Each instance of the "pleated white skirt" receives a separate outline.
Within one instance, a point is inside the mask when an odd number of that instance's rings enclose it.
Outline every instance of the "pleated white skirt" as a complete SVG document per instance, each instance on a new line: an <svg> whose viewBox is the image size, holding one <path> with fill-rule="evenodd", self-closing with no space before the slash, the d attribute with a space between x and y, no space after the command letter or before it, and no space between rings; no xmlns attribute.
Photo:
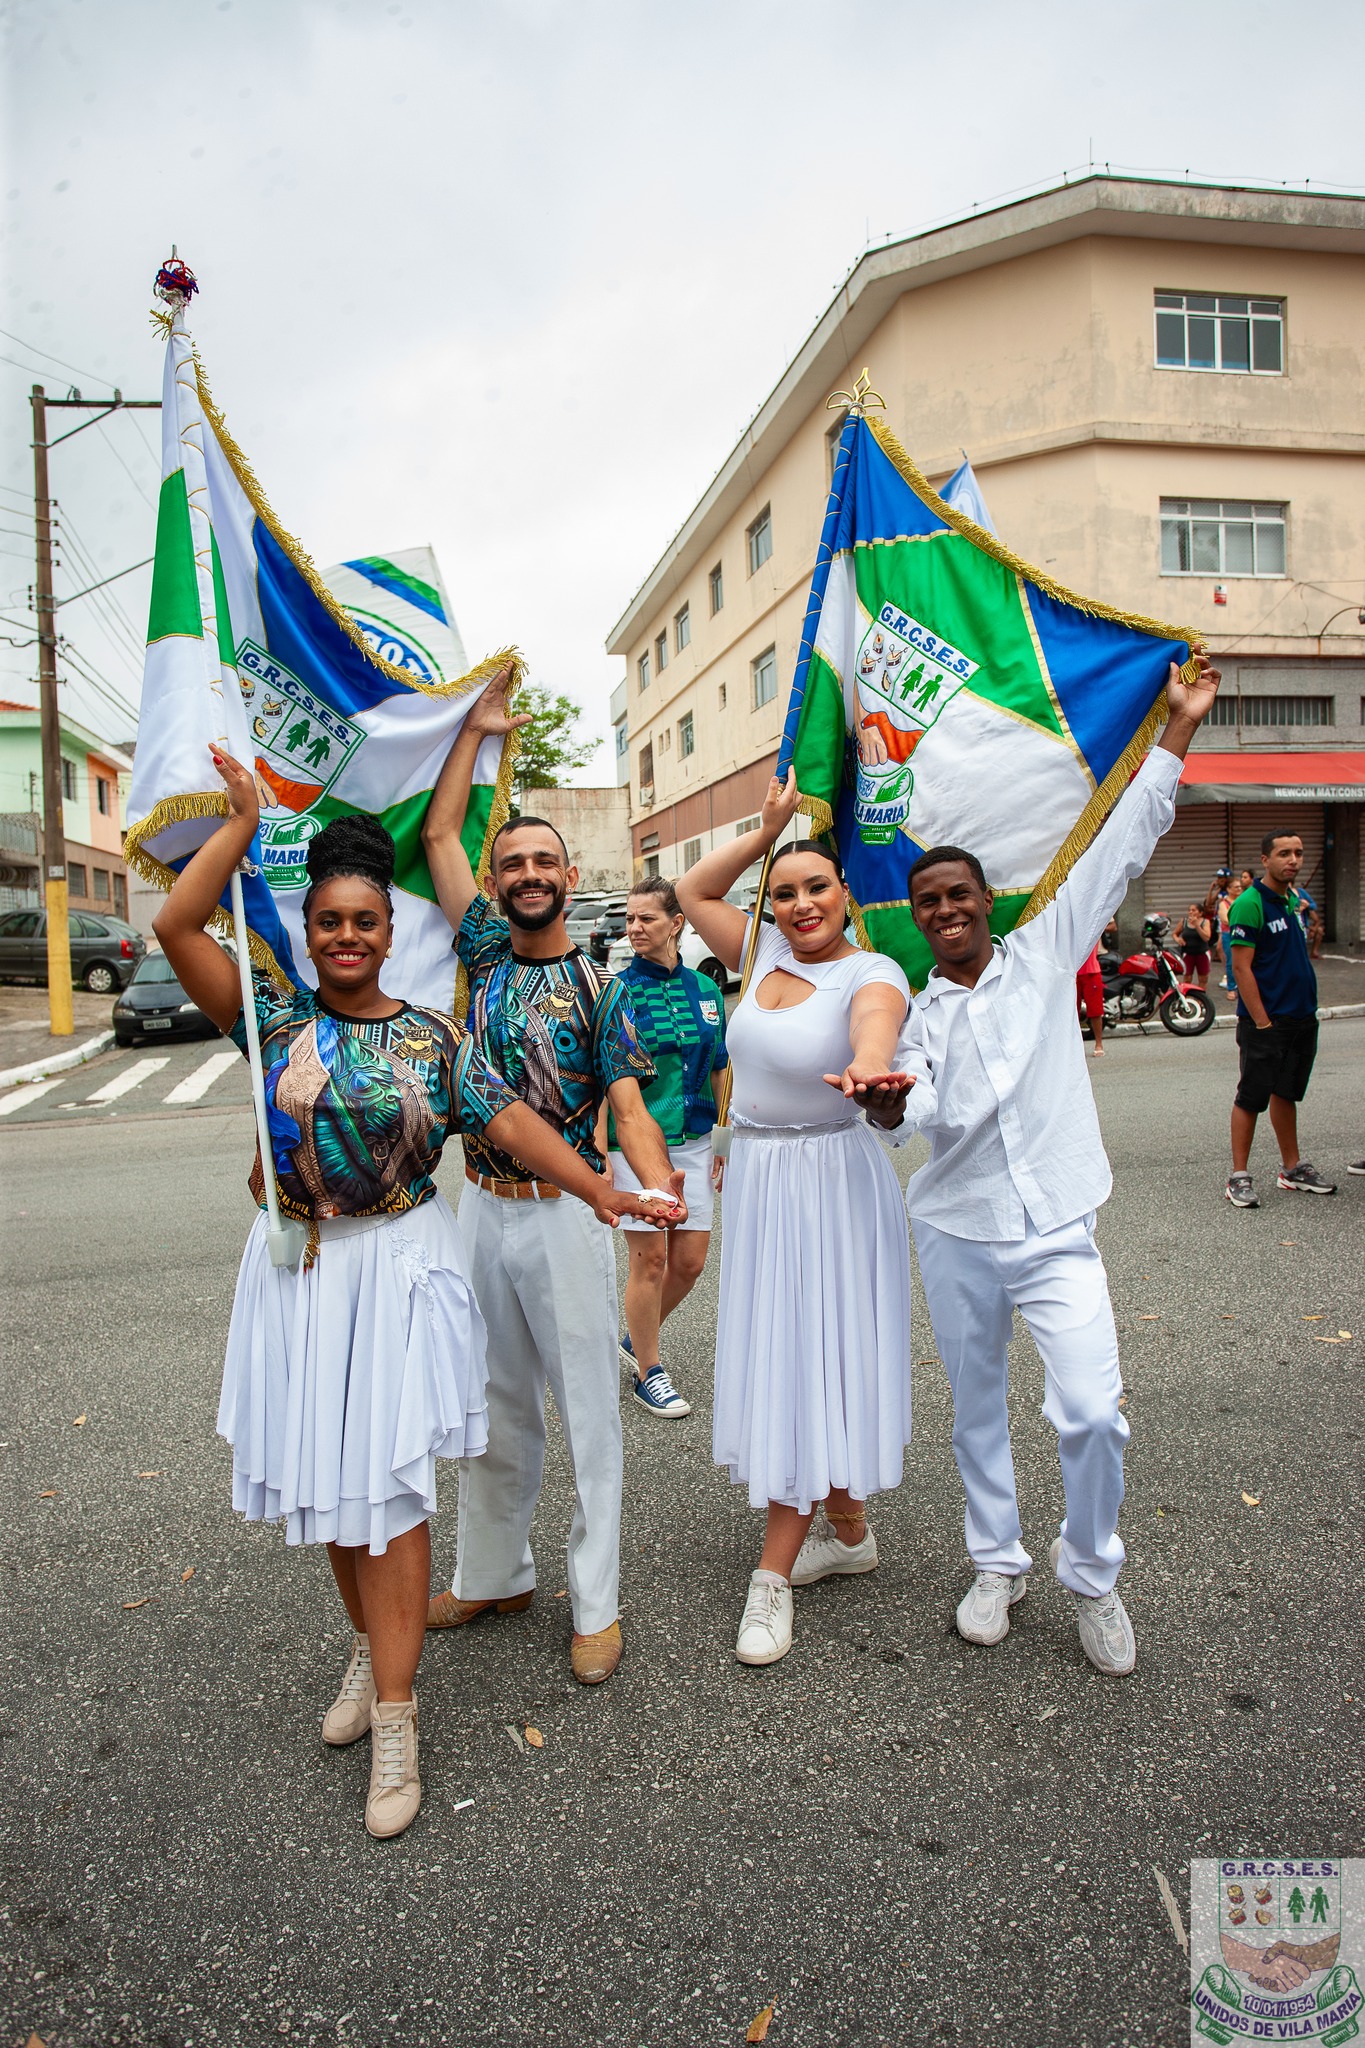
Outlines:
<svg viewBox="0 0 1365 2048"><path fill-rule="evenodd" d="M233 1506L249 1520L284 1520L288 1544L332 1541L382 1554L390 1541L436 1512L435 1460L481 1454L487 1443L485 1328L470 1285L465 1251L454 1214L440 1195L402 1216L382 1219L342 1219L321 1225L321 1244L311 1270L275 1268L268 1258L266 1217L257 1216L243 1252L231 1320L218 1418L218 1432L233 1445Z"/></svg>
<svg viewBox="0 0 1365 2048"><path fill-rule="evenodd" d="M747 1485L751 1506L779 1501L806 1513L836 1485L860 1499L898 1486L911 1430L910 1259L903 1200L894 1169L862 1120L826 1131L779 1137L755 1136L738 1125L726 1170L713 1435L714 1462L728 1467L733 1483Z"/></svg>

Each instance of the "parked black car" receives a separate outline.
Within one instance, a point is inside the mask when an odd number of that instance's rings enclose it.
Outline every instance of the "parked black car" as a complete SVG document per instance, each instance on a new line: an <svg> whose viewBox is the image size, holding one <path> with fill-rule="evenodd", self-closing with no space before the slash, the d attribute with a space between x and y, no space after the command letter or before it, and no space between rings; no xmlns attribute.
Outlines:
<svg viewBox="0 0 1365 2048"><path fill-rule="evenodd" d="M68 914L73 981L82 983L91 993L104 994L127 985L147 951L145 939L127 922L114 917L81 911ZM45 910L22 910L0 915L0 981L47 983L47 919Z"/></svg>
<svg viewBox="0 0 1365 2048"><path fill-rule="evenodd" d="M188 1037L219 1037L219 1027L188 998L164 953L148 954L139 963L130 983L113 1005L112 1020L116 1044L126 1048L143 1036Z"/></svg>
<svg viewBox="0 0 1365 2048"><path fill-rule="evenodd" d="M588 947L591 958L605 966L612 942L624 934L626 925L627 896L621 895L606 900L592 931Z"/></svg>

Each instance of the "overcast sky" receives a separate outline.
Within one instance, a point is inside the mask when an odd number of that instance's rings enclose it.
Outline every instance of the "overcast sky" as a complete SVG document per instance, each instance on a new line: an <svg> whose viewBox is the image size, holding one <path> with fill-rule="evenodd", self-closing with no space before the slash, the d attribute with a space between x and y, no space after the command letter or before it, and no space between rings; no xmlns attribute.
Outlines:
<svg viewBox="0 0 1365 2048"><path fill-rule="evenodd" d="M917 0L707 0L623 5L553 0L14 0L5 8L4 227L0 591L9 639L23 639L33 531L26 395L36 369L52 393L118 384L128 397L160 394L161 345L145 319L154 271L174 241L201 279L191 321L215 392L281 519L318 562L432 542L471 658L516 640L539 678L572 694L599 735L621 665L603 653L606 634L864 247L1088 162L1236 180L1365 185L1365 9L1358 0L1186 1L1182 7L1076 0L930 5ZM66 531L59 590L108 574L151 553L158 468L154 414L98 425L51 458ZM110 738L127 736L138 689L149 572L113 585L122 618L85 597L60 622L104 696L67 670L69 709ZM33 650L0 644L0 694L32 701ZM605 745L582 780L612 779Z"/></svg>

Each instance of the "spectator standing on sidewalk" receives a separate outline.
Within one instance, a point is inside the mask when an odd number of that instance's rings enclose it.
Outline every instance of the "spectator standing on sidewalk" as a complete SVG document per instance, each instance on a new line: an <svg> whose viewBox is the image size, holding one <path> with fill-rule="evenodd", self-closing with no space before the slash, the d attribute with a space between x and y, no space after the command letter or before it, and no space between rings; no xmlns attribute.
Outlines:
<svg viewBox="0 0 1365 2048"><path fill-rule="evenodd" d="M1201 989L1206 989L1210 968L1211 921L1199 904L1190 903L1178 936L1183 950L1186 976Z"/></svg>
<svg viewBox="0 0 1365 2048"><path fill-rule="evenodd" d="M1212 894L1213 902L1212 922L1222 957L1224 970L1223 988L1229 1000L1236 1000L1230 933L1230 914L1234 896L1231 873L1227 867L1217 870Z"/></svg>
<svg viewBox="0 0 1365 2048"><path fill-rule="evenodd" d="M1094 1057L1103 1056L1102 1038L1103 1034L1104 995L1103 982L1099 961L1099 947L1095 946L1077 974L1078 1006L1090 1023Z"/></svg>
<svg viewBox="0 0 1365 2048"><path fill-rule="evenodd" d="M1239 895L1231 910L1230 931L1238 999L1237 1037L1240 1057L1240 1079L1231 1115L1232 1168L1225 1191L1229 1202L1244 1209L1259 1206L1248 1166L1258 1115L1268 1109L1282 1160L1276 1183L1281 1190L1329 1195L1336 1187L1299 1156L1296 1106L1305 1096L1316 1053L1318 1030L1316 977L1311 963L1295 882L1303 862L1302 839L1295 833L1271 830L1262 838L1262 877Z"/></svg>

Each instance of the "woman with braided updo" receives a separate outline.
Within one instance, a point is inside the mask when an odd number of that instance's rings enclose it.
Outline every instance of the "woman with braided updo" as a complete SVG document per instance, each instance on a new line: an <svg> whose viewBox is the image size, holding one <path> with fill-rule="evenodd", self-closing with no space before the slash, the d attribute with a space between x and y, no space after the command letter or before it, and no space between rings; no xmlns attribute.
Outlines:
<svg viewBox="0 0 1365 2048"><path fill-rule="evenodd" d="M453 1018L385 994L379 978L392 941L394 842L373 818L349 817L330 824L310 841L304 922L317 991L257 980L255 995L273 1156L253 1173L253 1189L263 1203L262 1166L274 1171L282 1213L309 1224L309 1250L296 1270L271 1265L264 1213L253 1224L237 1277L218 1424L234 1451L234 1506L249 1519L284 1520L289 1544L323 1542L356 1637L340 1693L321 1723L324 1741L337 1746L373 1736L366 1824L372 1835L396 1835L414 1819L420 1800L413 1681L425 1630L436 1459L478 1456L487 1442L483 1321L471 1290L458 1224L432 1178L447 1138L466 1130L482 1133L614 1224L622 1214L664 1217L664 1206L614 1191L504 1084ZM227 787L229 816L178 876L154 928L185 992L246 1051L238 969L205 929L258 829L258 802L252 772L215 747L212 758Z"/></svg>

